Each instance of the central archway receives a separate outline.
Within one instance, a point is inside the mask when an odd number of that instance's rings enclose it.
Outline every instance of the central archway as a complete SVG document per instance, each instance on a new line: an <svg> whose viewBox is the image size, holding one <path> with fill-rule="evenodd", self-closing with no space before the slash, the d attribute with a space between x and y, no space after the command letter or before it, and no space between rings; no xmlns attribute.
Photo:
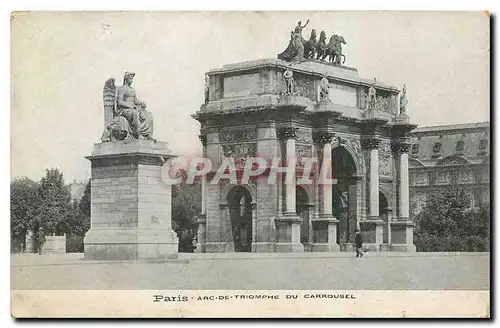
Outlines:
<svg viewBox="0 0 500 328"><path fill-rule="evenodd" d="M251 252L252 248L252 197L249 191L244 186L234 186L228 193L227 200L230 213L231 227L235 252Z"/></svg>
<svg viewBox="0 0 500 328"><path fill-rule="evenodd" d="M332 151L332 175L334 179L337 179L337 183L332 187L332 207L334 216L338 219L337 238L337 243L344 244L352 241L357 223L356 212L357 199L356 182L356 166L352 155L342 146L337 146Z"/></svg>

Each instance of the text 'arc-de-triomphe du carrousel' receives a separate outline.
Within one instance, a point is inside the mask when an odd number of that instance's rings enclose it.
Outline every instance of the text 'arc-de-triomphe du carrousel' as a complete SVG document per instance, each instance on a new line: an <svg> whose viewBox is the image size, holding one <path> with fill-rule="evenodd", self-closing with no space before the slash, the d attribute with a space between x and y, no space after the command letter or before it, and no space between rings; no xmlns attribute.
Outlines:
<svg viewBox="0 0 500 328"><path fill-rule="evenodd" d="M344 65L350 61L341 49L350 43L341 36L324 30L318 33L312 28L308 41L301 35L308 22L303 25L300 21L292 31L285 50L275 58L229 64L206 72L205 102L193 116L201 125L199 137L203 145L202 157L211 160L212 169L202 177L202 212L197 221L197 252L320 252L353 251L354 229L360 229L366 246L373 251L415 251L413 240L413 223L410 218L408 161L409 132L417 126L409 122L406 88L387 85L374 78L362 79L356 69ZM153 139L153 117L132 87L133 73L126 73L122 86L116 87L113 78L105 83L103 97L106 114L105 130L101 143L95 144L93 153L89 158L92 164L92 226L85 239L85 257L91 259L137 259L175 256L177 252L177 237L171 227L171 188L160 181L162 165L173 156L165 143ZM285 163L293 158L297 161L292 181L297 181L309 158L317 158L320 163L330 163L334 184L318 184L318 170L312 170L312 184L285 183L286 174L281 174L277 183L269 184L268 170L244 183L222 179L216 183L211 183L217 170L226 159L233 159L238 174L248 157L263 158L269 162L278 157Z"/></svg>

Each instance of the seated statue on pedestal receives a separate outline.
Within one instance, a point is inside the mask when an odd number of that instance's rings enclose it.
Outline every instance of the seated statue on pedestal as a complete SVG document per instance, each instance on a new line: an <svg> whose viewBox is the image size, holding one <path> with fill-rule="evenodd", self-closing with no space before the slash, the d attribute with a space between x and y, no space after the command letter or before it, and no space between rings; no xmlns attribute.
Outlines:
<svg viewBox="0 0 500 328"><path fill-rule="evenodd" d="M119 140L146 139L156 141L152 138L153 128L153 118L151 113L145 110L146 104L139 100L132 85L135 73L130 72L126 72L124 76L123 86L115 88L115 79L111 78L106 81L103 91L103 96L105 115L105 130L101 138L101 142Z"/></svg>

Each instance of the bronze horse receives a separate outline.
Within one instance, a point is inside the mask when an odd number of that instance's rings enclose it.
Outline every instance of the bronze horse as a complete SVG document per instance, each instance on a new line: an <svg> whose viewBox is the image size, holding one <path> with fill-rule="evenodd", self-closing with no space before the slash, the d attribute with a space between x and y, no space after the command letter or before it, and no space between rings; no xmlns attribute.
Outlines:
<svg viewBox="0 0 500 328"><path fill-rule="evenodd" d="M305 40L303 41L304 51L304 58L314 58L314 57L316 50L317 37L316 36L316 30L312 29L310 37L310 39L306 41Z"/></svg>
<svg viewBox="0 0 500 328"><path fill-rule="evenodd" d="M322 58L324 55L326 58L325 51L327 46L326 41L326 34L323 30L320 34L319 40L316 44L315 46L316 54L316 59L318 60Z"/></svg>
<svg viewBox="0 0 500 328"><path fill-rule="evenodd" d="M330 39L330 40L321 58L321 60L325 60L326 57L329 57L329 61L338 65L345 63L345 57L346 57L342 52L342 44L346 44L346 43L343 37L338 35L333 35ZM343 56L343 61L341 60L342 58Z"/></svg>

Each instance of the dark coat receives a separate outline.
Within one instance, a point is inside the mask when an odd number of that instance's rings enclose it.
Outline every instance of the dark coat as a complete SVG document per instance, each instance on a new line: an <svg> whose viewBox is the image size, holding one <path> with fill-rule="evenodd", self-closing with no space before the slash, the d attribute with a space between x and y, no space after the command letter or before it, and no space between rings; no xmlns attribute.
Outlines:
<svg viewBox="0 0 500 328"><path fill-rule="evenodd" d="M362 237L360 233L357 233L355 236L355 244L357 248L361 248L363 243Z"/></svg>
<svg viewBox="0 0 500 328"><path fill-rule="evenodd" d="M44 243L46 240L45 235L43 231L44 230L39 230L38 235L37 241L40 243Z"/></svg>

